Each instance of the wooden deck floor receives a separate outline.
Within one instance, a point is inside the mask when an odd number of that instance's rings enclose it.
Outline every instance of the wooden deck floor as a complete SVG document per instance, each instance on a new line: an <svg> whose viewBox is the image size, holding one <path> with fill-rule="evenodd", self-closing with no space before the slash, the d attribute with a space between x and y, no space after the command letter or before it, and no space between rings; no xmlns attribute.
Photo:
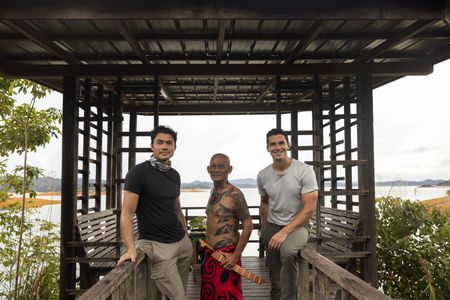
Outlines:
<svg viewBox="0 0 450 300"><path fill-rule="evenodd" d="M242 284L244 299L249 300L263 300L270 299L270 291L269 274L268 269L265 265L265 260L258 257L243 257L242 265L248 270L264 278L267 282L261 285L258 285L242 277ZM187 300L196 300L200 299L200 287L201 279L200 272L199 268L195 268L190 274L187 292Z"/></svg>

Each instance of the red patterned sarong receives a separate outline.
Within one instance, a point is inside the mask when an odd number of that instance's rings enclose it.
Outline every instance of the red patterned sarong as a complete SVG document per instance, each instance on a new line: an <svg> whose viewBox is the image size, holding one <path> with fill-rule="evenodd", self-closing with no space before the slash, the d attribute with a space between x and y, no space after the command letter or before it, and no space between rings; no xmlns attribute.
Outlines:
<svg viewBox="0 0 450 300"><path fill-rule="evenodd" d="M212 257L210 252L206 250L205 258L202 267L202 282L201 287L200 300L242 300L243 298L241 284L241 275L240 275L233 271L228 271L222 268L219 262ZM236 246L227 246L217 250L226 253L232 253ZM241 265L240 258L237 264Z"/></svg>

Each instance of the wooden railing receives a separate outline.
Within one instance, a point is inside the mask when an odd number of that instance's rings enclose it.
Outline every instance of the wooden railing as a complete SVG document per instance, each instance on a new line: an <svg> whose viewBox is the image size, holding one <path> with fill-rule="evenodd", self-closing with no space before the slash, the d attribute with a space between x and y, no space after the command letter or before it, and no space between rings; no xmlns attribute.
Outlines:
<svg viewBox="0 0 450 300"><path fill-rule="evenodd" d="M318 299L330 299L331 294L337 292L335 299L342 299L386 300L390 298L369 284L333 262L316 251L313 244L309 244L306 248L302 250L299 256L299 299L303 300ZM126 262L115 268L77 299L84 300L125 299L133 299L137 300L142 299L159 300L161 297L153 281L149 280L151 270L148 269L147 259L143 252L138 250L138 257L135 263ZM188 220L201 214L191 214L191 211L200 210L204 211L205 207L185 207L184 210L185 215ZM255 229L259 229L259 215L252 214L252 218L257 225ZM249 207L254 209L259 207Z"/></svg>
<svg viewBox="0 0 450 300"><path fill-rule="evenodd" d="M162 299L153 281L149 280L150 270L148 270L148 265L146 256L142 251L138 250L138 256L135 263L125 262L121 265L116 267L106 275L93 286L81 295L77 300L94 300L117 299L137 300L146 299L151 300Z"/></svg>
<svg viewBox="0 0 450 300"><path fill-rule="evenodd" d="M387 300L391 298L384 294L379 290L320 254L316 251L312 245L309 245L300 252L299 267L299 286L300 300L320 299L330 299L331 292L337 290L337 295L334 299L352 299L375 300ZM310 272L312 272L312 284L310 284ZM334 289L331 285L335 285Z"/></svg>
<svg viewBox="0 0 450 300"><path fill-rule="evenodd" d="M336 299L388 300L391 299L372 286L318 253L309 245L301 252L299 262L299 268L300 272L298 285L300 294L298 299L303 300L318 299L316 300L330 299L330 295L333 290L338 292ZM158 300L162 298L158 292L154 283L148 280L149 276L148 264L144 253L138 250L138 257L135 263L126 262L115 268L77 299L82 300L128 299L133 300L147 299L152 300ZM312 272L312 277L308 275ZM313 282L310 284L310 278Z"/></svg>

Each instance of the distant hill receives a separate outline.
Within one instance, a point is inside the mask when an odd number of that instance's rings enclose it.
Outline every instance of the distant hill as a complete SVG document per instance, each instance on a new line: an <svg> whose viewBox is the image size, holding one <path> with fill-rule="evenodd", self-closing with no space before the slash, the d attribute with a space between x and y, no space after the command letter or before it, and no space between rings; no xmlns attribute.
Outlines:
<svg viewBox="0 0 450 300"><path fill-rule="evenodd" d="M40 192L42 192L61 191L61 179L57 178L49 177L40 177L34 182L33 187L35 191Z"/></svg>
<svg viewBox="0 0 450 300"><path fill-rule="evenodd" d="M445 181L442 179L435 180L431 179L424 179L426 180L417 181L397 180L393 181L389 181L377 182L376 185L381 186L430 186L441 185L439 184Z"/></svg>
<svg viewBox="0 0 450 300"><path fill-rule="evenodd" d="M212 187L212 182L198 181L197 180L192 182L186 183L182 183L181 186L182 189L211 189Z"/></svg>
<svg viewBox="0 0 450 300"><path fill-rule="evenodd" d="M436 179L425 179L427 180L416 181L400 180L388 181L376 182L376 186L450 186L450 180ZM61 179L57 178L49 177L41 177L36 180L34 185L34 189L39 192L61 191ZM197 180L192 182L186 183L182 183L181 187L184 189L212 189L212 181L199 181ZM251 178L244 178L242 179L236 179L230 180L230 182L240 188L253 188L257 187L256 179ZM81 188L81 181L79 180L78 186ZM92 178L90 182L93 182ZM337 185L341 186L340 184Z"/></svg>
<svg viewBox="0 0 450 300"><path fill-rule="evenodd" d="M207 181L195 181L187 183L182 183L181 188L186 189L210 189L214 186L213 185L211 181L205 182ZM230 184L231 183L239 188L255 188L256 186L256 180L251 178L246 178L242 179L238 179L230 180Z"/></svg>
<svg viewBox="0 0 450 300"><path fill-rule="evenodd" d="M446 180L448 181L443 181L437 184L437 186L445 186L449 187L450 185L450 180Z"/></svg>
<svg viewBox="0 0 450 300"><path fill-rule="evenodd" d="M57 178L49 177L40 177L34 182L33 187L36 192L46 192L57 191L61 191L61 179ZM81 179L78 179L78 190L81 191L81 188L82 184ZM94 179L90 179L90 183L94 183L95 181ZM101 183L105 184L105 180ZM90 187L91 191L94 187Z"/></svg>

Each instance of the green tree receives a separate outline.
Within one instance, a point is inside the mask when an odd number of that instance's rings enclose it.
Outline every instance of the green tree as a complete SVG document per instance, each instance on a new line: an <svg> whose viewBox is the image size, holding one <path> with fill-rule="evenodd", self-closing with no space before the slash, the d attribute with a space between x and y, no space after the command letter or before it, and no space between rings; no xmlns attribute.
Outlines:
<svg viewBox="0 0 450 300"><path fill-rule="evenodd" d="M22 194L23 199L19 209L20 213L10 227L0 241L0 245L9 250L4 251L0 260L0 272L7 277L2 279L11 279L11 273L2 269L14 271L14 284L11 286L11 280L6 280L6 286L2 286L2 292L5 291L4 296L15 299L49 298L43 297L45 289L41 283L50 280L46 276L55 276L54 272L50 272L48 268L53 269L55 258L47 255L56 249L57 245L50 239L39 239L39 231L35 234L34 230L46 230L54 225L37 222L38 228L30 227L33 223L26 218L25 203L25 196L27 192L32 198L35 194L32 188L34 179L41 175L43 170L27 165L27 151L35 151L49 142L52 136L57 136L60 132L58 125L61 121L61 112L55 109L37 110L34 106L36 100L44 97L49 93L49 89L27 80L11 80L0 77L0 201L4 201L11 193ZM16 167L12 171L8 171L5 163L8 156L13 153L24 154L24 164ZM29 104L16 105L16 96L32 95ZM28 297L24 291L30 295L37 292L36 296ZM4 224L8 224L8 219L3 219ZM36 278L40 278L38 285L36 282ZM53 262L45 261L50 258ZM16 264L11 264L12 259ZM46 235L47 238L52 235Z"/></svg>
<svg viewBox="0 0 450 300"><path fill-rule="evenodd" d="M59 259L59 234L58 229L55 224L38 218L31 218L37 213L31 209L27 209L23 229L22 260L20 267L20 282L16 291L14 290L16 270L16 260L20 229L18 225L21 221L21 210L19 206L14 206L6 210L0 211L0 246L2 250L2 254L0 260L0 299L14 299L14 293L17 292L16 299L58 299Z"/></svg>
<svg viewBox="0 0 450 300"><path fill-rule="evenodd" d="M441 213L437 210L429 212L425 206L419 202L415 202L392 197L384 197L377 200L377 246L379 278L383 291L395 299L446 299L450 293L450 260L449 256L450 250L450 213Z"/></svg>

